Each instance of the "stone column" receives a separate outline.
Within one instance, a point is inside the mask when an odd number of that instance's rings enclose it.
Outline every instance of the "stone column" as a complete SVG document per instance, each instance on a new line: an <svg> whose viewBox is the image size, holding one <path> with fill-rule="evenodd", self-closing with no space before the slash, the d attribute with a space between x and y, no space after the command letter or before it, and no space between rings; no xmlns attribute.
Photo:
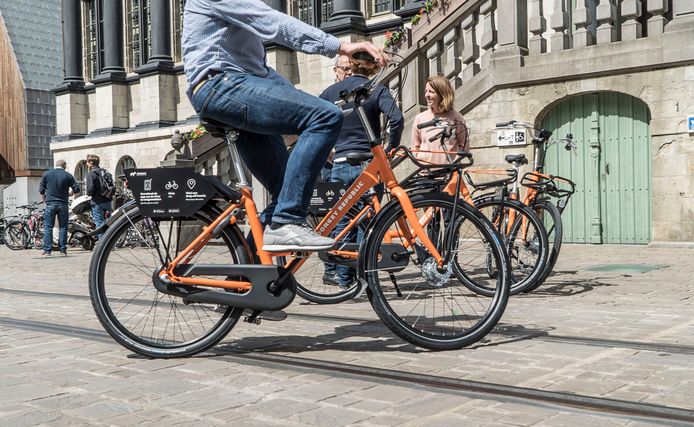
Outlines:
<svg viewBox="0 0 694 427"><path fill-rule="evenodd" d="M81 0L62 0L62 20L63 42L64 74L63 85L69 87L80 88L84 86L82 62L81 18Z"/></svg>
<svg viewBox="0 0 694 427"><path fill-rule="evenodd" d="M64 70L64 78L60 86L53 90L56 96L56 136L52 140L61 141L84 137L88 132L88 100L84 87L82 60L81 20L81 0L62 0L62 19Z"/></svg>
<svg viewBox="0 0 694 427"><path fill-rule="evenodd" d="M461 59L464 64L462 76L464 82L471 80L480 70L479 64L475 62L479 54L479 46L477 43L476 35L477 13L472 13L465 17L462 22L463 34L463 50Z"/></svg>
<svg viewBox="0 0 694 427"><path fill-rule="evenodd" d="M621 13L623 21L621 28L622 28L622 40L633 40L642 37L642 24L637 20L641 15L641 0L622 0Z"/></svg>
<svg viewBox="0 0 694 427"><path fill-rule="evenodd" d="M103 83L111 81L125 82L125 78L126 74L124 66L123 31L123 13L121 1L103 1L103 7L100 11L103 15L103 32L101 41L104 51L104 61L101 72L94 81L95 84Z"/></svg>
<svg viewBox="0 0 694 427"><path fill-rule="evenodd" d="M486 69L489 62L489 58L497 40L497 32L495 26L493 13L494 5L494 0L486 0L480 7L479 13L483 18L483 31L480 43L481 47L485 50L480 60L481 69Z"/></svg>
<svg viewBox="0 0 694 427"><path fill-rule="evenodd" d="M461 68L460 52L461 36L460 25L456 25L452 30L445 34L443 40L444 50L442 56L445 60L443 66L442 72L450 81L454 89L460 88L461 82L460 76Z"/></svg>
<svg viewBox="0 0 694 427"><path fill-rule="evenodd" d="M553 0L553 12L550 18L550 26L554 31L550 36L550 41L551 51L554 52L568 49L570 47L569 38L567 33L568 19L568 15L563 0Z"/></svg>
<svg viewBox="0 0 694 427"><path fill-rule="evenodd" d="M426 54L428 66L428 75L433 76L441 73L441 47L439 42L433 44L426 50Z"/></svg>
<svg viewBox="0 0 694 427"><path fill-rule="evenodd" d="M363 34L366 29L366 24L364 16L360 8L360 0L333 0L333 11L330 19L321 25L321 29L330 33L358 33Z"/></svg>
<svg viewBox="0 0 694 427"><path fill-rule="evenodd" d="M503 24L498 27L498 41L499 45L493 54L493 59L496 67L502 67L505 71L512 67L521 67L521 57L528 54L527 44L528 34L527 2L514 0L497 0L498 21Z"/></svg>
<svg viewBox="0 0 694 427"><path fill-rule="evenodd" d="M672 31L689 30L694 27L694 0L678 0L673 2L672 9L673 16L672 21L667 24L666 31Z"/></svg>
<svg viewBox="0 0 694 427"><path fill-rule="evenodd" d="M156 72L162 72L173 73L173 59L171 55L171 20L168 18L171 13L170 0L150 0L151 32L151 47L150 56L148 62L134 71L141 75Z"/></svg>
<svg viewBox="0 0 694 427"><path fill-rule="evenodd" d="M135 70L140 76L140 83L139 87L140 95L140 122L135 127L160 127L169 126L176 122L177 118L176 102L177 88L177 82L174 73L174 66L171 54L171 23L169 18L171 10L169 0L150 0L151 32L151 54L148 62Z"/></svg>
<svg viewBox="0 0 694 427"><path fill-rule="evenodd" d="M124 65L123 32L123 13L121 1L103 1L103 8L99 11L102 15L103 21L102 44L104 51L103 62L101 72L93 81L96 87L96 125L92 135L103 135L127 131L129 127L129 89L127 85Z"/></svg>
<svg viewBox="0 0 694 427"><path fill-rule="evenodd" d="M647 33L649 38L663 33L667 21L664 15L670 9L668 8L669 4L668 0L647 0L647 12L652 15L648 20L647 25Z"/></svg>
<svg viewBox="0 0 694 427"><path fill-rule="evenodd" d="M529 41L528 49L530 54L538 54L546 52L547 45L543 35L546 29L546 20L543 14L543 4L542 0L531 0L530 7L529 30L533 35Z"/></svg>
<svg viewBox="0 0 694 427"><path fill-rule="evenodd" d="M585 7L585 3L581 2L578 2L573 14L574 24L576 25L576 29L573 34L573 48L578 48L588 46L594 44L594 39L592 34L589 30L588 27L592 18L590 10Z"/></svg>
<svg viewBox="0 0 694 427"><path fill-rule="evenodd" d="M598 26L596 32L596 40L597 44L609 43L612 42L617 41L617 37L616 30L614 26L614 22L616 14L616 6L613 2L613 0L601 0L597 7L596 16L597 24Z"/></svg>

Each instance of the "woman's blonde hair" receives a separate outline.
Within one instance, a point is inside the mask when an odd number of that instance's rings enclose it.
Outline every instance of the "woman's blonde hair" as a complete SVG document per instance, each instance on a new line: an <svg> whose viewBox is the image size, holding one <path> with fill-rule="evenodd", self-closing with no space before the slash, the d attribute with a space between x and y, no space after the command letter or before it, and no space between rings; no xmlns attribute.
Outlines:
<svg viewBox="0 0 694 427"><path fill-rule="evenodd" d="M454 91L448 79L441 75L435 75L433 76L429 76L426 81L441 98L441 101L439 107L443 112L447 112L453 109L454 99Z"/></svg>

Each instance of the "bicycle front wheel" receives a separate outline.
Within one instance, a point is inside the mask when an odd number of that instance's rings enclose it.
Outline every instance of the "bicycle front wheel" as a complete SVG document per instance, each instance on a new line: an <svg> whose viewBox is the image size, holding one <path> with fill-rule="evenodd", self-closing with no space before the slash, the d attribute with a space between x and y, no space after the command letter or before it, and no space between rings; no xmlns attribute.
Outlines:
<svg viewBox="0 0 694 427"><path fill-rule="evenodd" d="M369 284L368 293L374 310L389 329L409 343L432 350L449 350L462 348L483 338L499 322L508 301L510 281L507 262L501 241L488 220L460 200L454 210L454 198L445 194L421 194L410 197L415 211L429 238L443 257L447 252L477 254L488 253L500 272L495 278L493 295L481 295L460 284L453 274L453 261L440 268L425 246L423 241L414 235L401 205L395 201L386 206L375 219L361 253L363 259L359 269ZM448 229L455 226L464 233L449 233Z"/></svg>
<svg viewBox="0 0 694 427"><path fill-rule="evenodd" d="M162 220L143 217L136 208L112 224L99 242L92 258L89 275L90 297L97 316L108 333L120 344L137 353L150 357L168 358L193 355L214 346L235 326L241 314L242 309L194 302L159 292L152 283L163 264L171 260L195 238L201 230L212 222L214 214L199 212L189 218L170 220ZM239 236L228 226L218 237L207 243L188 263L223 264L246 264L250 258ZM117 246L123 235L128 235L129 244Z"/></svg>
<svg viewBox="0 0 694 427"><path fill-rule="evenodd" d="M26 230L24 222L18 220L16 221L10 221L6 226L4 234L4 242L7 247L12 250L20 250L25 249L28 245L29 236Z"/></svg>

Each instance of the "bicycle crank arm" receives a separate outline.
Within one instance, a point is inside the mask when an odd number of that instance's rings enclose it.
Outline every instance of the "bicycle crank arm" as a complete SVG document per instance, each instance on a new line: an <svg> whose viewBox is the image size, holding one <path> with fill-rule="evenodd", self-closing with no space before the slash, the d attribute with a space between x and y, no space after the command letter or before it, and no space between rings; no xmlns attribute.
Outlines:
<svg viewBox="0 0 694 427"><path fill-rule="evenodd" d="M290 304L295 298L297 283L292 274L287 274L282 267L276 266L254 265L224 265L202 264L182 264L176 267L177 274L183 272L180 276L200 275L242 277L252 283L250 290L243 294L220 290L214 290L200 287L167 283L160 278L158 270L154 273L152 278L155 288L162 293L179 297L188 301L246 308L259 311L268 311L281 310Z"/></svg>

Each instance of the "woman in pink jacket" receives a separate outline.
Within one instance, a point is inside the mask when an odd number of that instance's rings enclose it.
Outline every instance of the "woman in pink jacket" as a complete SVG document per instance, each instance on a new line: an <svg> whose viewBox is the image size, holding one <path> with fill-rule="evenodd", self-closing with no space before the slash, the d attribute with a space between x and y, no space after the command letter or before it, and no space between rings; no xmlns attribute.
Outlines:
<svg viewBox="0 0 694 427"><path fill-rule="evenodd" d="M445 152L469 151L468 132L464 118L458 111L453 110L454 98L454 92L449 81L443 76L437 75L427 78L425 89L425 97L428 109L417 115L413 123L411 148L416 151L421 150L420 152L415 152L416 157L425 163L436 164L446 164L450 162ZM430 138L438 134L443 129L435 127L417 128L418 124L428 122L437 117L452 127L452 136L444 141L443 148L439 139L429 142ZM450 157L455 158L455 153Z"/></svg>

